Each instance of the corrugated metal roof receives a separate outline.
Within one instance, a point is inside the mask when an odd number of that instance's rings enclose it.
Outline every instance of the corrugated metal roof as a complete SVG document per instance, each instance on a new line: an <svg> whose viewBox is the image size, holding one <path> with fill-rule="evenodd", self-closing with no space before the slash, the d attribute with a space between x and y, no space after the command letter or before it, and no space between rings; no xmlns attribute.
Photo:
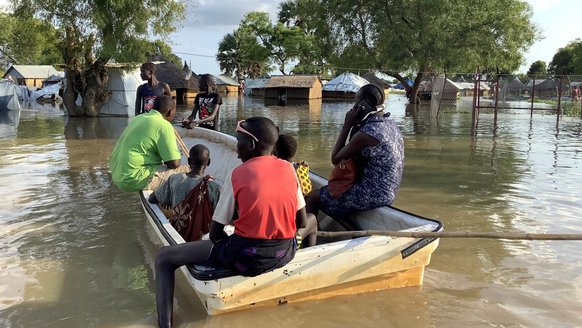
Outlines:
<svg viewBox="0 0 582 328"><path fill-rule="evenodd" d="M349 72L345 72L328 82L323 86L323 91L334 91L351 92L355 93L363 86L369 83L367 80L355 74Z"/></svg>
<svg viewBox="0 0 582 328"><path fill-rule="evenodd" d="M239 86L239 84L235 81L232 79L222 75L219 76L213 75L214 83L217 85L226 85Z"/></svg>
<svg viewBox="0 0 582 328"><path fill-rule="evenodd" d="M245 79L244 83L245 89L256 89L265 88L269 80L269 78L260 78L256 79Z"/></svg>
<svg viewBox="0 0 582 328"><path fill-rule="evenodd" d="M474 90L475 84L476 83L470 82L453 82L457 87L460 90ZM490 90L490 87L487 85L483 83L480 83L479 86L480 90Z"/></svg>
<svg viewBox="0 0 582 328"><path fill-rule="evenodd" d="M277 88L281 87L294 88L309 88L313 87L314 83L319 80L319 77L314 75L289 75L287 76L272 76L267 84L265 88Z"/></svg>
<svg viewBox="0 0 582 328"><path fill-rule="evenodd" d="M535 79L535 85L537 86L545 82L547 80L545 79ZM533 85L534 80L531 80L527 82L525 86L532 89Z"/></svg>
<svg viewBox="0 0 582 328"><path fill-rule="evenodd" d="M13 69L20 73L24 78L47 78L53 75L57 75L60 73L53 66L49 65L12 65L9 69Z"/></svg>

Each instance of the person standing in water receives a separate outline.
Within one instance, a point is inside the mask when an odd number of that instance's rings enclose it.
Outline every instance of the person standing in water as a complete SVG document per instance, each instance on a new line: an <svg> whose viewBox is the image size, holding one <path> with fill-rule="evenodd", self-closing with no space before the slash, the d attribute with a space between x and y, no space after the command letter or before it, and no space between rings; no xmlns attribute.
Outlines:
<svg viewBox="0 0 582 328"><path fill-rule="evenodd" d="M156 64L149 62L143 64L140 69L141 79L148 82L139 86L136 93L135 112L135 116L148 112L153 108L154 100L161 95L167 95L171 97L171 91L169 86L167 83L158 81L156 77Z"/></svg>

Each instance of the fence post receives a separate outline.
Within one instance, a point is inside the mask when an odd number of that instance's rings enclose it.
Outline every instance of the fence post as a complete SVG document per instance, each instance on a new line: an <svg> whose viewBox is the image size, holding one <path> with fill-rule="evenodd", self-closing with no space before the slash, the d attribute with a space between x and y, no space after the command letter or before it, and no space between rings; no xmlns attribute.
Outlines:
<svg viewBox="0 0 582 328"><path fill-rule="evenodd" d="M531 93L531 105L530 116L530 120L533 116L534 103L535 91L535 74L533 77L533 81Z"/></svg>
<svg viewBox="0 0 582 328"><path fill-rule="evenodd" d="M479 75L480 77L479 71L479 67L477 67L476 76L475 75L474 85L473 104L472 117L471 128L473 132L474 133L475 133L476 127L476 123L477 117L476 119L478 109L477 106L477 92L478 88L477 86Z"/></svg>
<svg viewBox="0 0 582 328"><path fill-rule="evenodd" d="M562 77L559 78L558 89L558 95L557 114L557 121L559 121L561 114L561 106L562 88Z"/></svg>
<svg viewBox="0 0 582 328"><path fill-rule="evenodd" d="M500 76L498 73L496 77L495 92L495 98L494 125L494 129L498 128L497 127L498 111L498 100L499 88Z"/></svg>

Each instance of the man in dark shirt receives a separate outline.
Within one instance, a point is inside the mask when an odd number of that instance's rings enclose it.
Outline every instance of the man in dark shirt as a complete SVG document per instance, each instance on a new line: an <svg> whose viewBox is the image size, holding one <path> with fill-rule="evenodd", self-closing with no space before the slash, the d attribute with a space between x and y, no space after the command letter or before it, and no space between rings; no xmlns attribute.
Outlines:
<svg viewBox="0 0 582 328"><path fill-rule="evenodd" d="M154 100L161 95L167 95L171 97L171 91L169 85L166 83L158 81L156 77L156 65L150 62L143 64L140 69L142 81L143 80L148 82L139 86L136 93L135 112L135 116L149 112L153 107Z"/></svg>
<svg viewBox="0 0 582 328"><path fill-rule="evenodd" d="M215 130L217 129L220 107L222 104L222 99L220 95L214 92L215 86L212 76L209 74L200 75L199 84L200 93L195 96L194 107L191 115L182 122L183 127L190 128L197 126ZM199 121L196 121L196 117L198 117Z"/></svg>

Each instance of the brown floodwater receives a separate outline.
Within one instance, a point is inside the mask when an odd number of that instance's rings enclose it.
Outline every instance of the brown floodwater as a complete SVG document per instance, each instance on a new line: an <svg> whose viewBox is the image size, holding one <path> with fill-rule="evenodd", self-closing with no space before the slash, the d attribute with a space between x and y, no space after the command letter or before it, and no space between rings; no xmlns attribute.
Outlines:
<svg viewBox="0 0 582 328"><path fill-rule="evenodd" d="M91 119L67 118L60 109L50 107L0 114L0 327L154 327L155 319L151 242L148 238L148 225L136 193L121 193L112 185L107 164L111 151L129 119L109 117ZM442 108L438 119L429 117L429 106L414 108L406 105L405 97L390 95L386 106L404 133L406 162L403 180L395 205L405 210L442 221L447 231L582 233L582 119L565 117L556 125L556 116L539 110L530 118L529 112L505 111L500 114L497 129L493 129L493 113L482 112L476 137L470 131L471 115L466 102ZM190 291L184 290L177 294L176 323L181 327L379 327L582 327L582 241L521 241L466 239L442 239L426 271L423 286L341 297L209 317ZM269 116L284 131L297 137L300 146L296 160L307 160L313 170L325 176L330 171L329 155L350 104L313 102L308 105L280 107L263 105L261 100L234 97L225 99L219 129L232 134L237 120L256 115Z"/></svg>

